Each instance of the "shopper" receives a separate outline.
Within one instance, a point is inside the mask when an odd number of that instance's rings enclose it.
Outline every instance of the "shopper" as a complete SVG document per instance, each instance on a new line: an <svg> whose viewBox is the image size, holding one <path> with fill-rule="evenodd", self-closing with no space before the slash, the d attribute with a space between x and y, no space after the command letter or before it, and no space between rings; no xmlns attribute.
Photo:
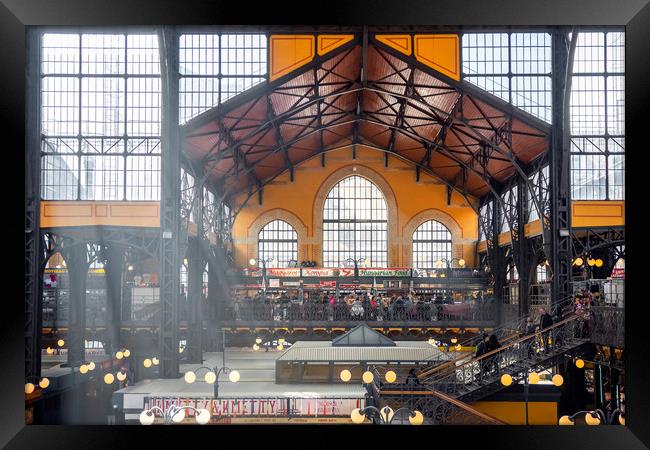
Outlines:
<svg viewBox="0 0 650 450"><path fill-rule="evenodd" d="M539 316L539 330L542 331L552 326L553 324L553 320L550 314L543 307L539 309L540 318ZM542 347L544 351L550 351L549 340L550 331L545 331L547 332L542 332L542 336L543 345Z"/></svg>
<svg viewBox="0 0 650 450"><path fill-rule="evenodd" d="M420 385L420 381L417 376L415 368L411 368L407 376L406 381L406 385L411 388L414 388Z"/></svg>

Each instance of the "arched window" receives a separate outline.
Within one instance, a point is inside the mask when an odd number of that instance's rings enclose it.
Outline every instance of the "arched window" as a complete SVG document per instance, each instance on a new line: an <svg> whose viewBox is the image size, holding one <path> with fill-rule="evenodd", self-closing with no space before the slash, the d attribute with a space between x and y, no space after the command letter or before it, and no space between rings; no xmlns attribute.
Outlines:
<svg viewBox="0 0 650 450"><path fill-rule="evenodd" d="M289 224L282 220L274 220L265 225L260 232L258 238L258 258L265 260L273 258L273 262L267 263L267 267L287 267L289 261L298 259L298 245L297 234L294 228Z"/></svg>
<svg viewBox="0 0 650 450"><path fill-rule="evenodd" d="M354 175L345 178L338 182L329 192L324 205L323 226L323 267L338 267L348 258L360 259L365 258L365 265L371 265L375 267L387 267L387 209L384 197L380 190L369 180L360 176Z"/></svg>
<svg viewBox="0 0 650 450"><path fill-rule="evenodd" d="M547 266L545 263L542 263L537 266L536 271L536 282L539 283L545 283L549 281L548 279Z"/></svg>
<svg viewBox="0 0 650 450"><path fill-rule="evenodd" d="M428 220L420 225L413 233L413 256L412 261L415 268L427 269L436 268L438 260L451 260L452 254L452 240L450 230L439 222L434 220Z"/></svg>

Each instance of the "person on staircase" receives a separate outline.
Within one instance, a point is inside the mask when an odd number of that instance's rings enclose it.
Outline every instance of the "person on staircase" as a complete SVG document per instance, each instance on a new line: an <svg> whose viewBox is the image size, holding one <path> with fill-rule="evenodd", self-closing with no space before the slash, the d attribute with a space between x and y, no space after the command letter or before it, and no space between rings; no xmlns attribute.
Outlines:
<svg viewBox="0 0 650 450"><path fill-rule="evenodd" d="M487 341L487 352L491 352L500 348L501 346L495 334L490 334ZM498 372L499 368L499 360L500 354L496 354L489 357L488 371L493 372Z"/></svg>
<svg viewBox="0 0 650 450"><path fill-rule="evenodd" d="M539 331L543 333L541 334L543 344L542 346L545 352L547 352L550 350L549 339L550 331L542 332L543 330L552 326L553 324L553 319L551 315L547 312L545 308L541 307L539 310L540 317L539 320Z"/></svg>
<svg viewBox="0 0 650 450"><path fill-rule="evenodd" d="M488 340L489 336L485 333L483 333L481 339L476 348L475 358L478 358L487 353L488 344ZM476 381L481 381L479 380L487 374L488 370L488 366L486 358L479 361L479 373L475 375Z"/></svg>

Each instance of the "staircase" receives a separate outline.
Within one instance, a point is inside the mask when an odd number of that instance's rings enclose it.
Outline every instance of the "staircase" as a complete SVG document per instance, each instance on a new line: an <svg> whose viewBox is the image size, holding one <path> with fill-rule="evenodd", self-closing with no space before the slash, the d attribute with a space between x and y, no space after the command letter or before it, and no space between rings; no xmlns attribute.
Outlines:
<svg viewBox="0 0 650 450"><path fill-rule="evenodd" d="M470 355L462 355L450 361L421 371L418 376L421 385L414 387L400 386L381 389L379 387L374 397L378 403L409 407L421 410L430 424L473 423L494 423L495 419L473 409L466 403L476 401L503 389L501 382L502 375L510 374L513 384L521 381L532 371L538 372L558 364L568 354L577 354L582 346L589 342L588 336L582 335L582 323L579 316L572 312L567 317L547 328L530 335L522 335L521 330L526 318L525 316L492 332L500 337L501 347L478 357ZM465 341L460 345L471 345L479 340L480 336ZM553 304L565 308L570 304L566 299Z"/></svg>
<svg viewBox="0 0 650 450"><path fill-rule="evenodd" d="M471 402L490 395L503 388L501 384L501 376L505 374L511 375L514 383L520 381L532 371L538 372L555 365L567 354L577 353L580 347L590 341L585 337L580 337L579 330L581 323L577 315L571 315L558 323L537 333L511 340L503 346L476 358L472 358L452 368L441 370L420 381L427 390L439 391L464 402ZM552 342L544 348L542 337Z"/></svg>

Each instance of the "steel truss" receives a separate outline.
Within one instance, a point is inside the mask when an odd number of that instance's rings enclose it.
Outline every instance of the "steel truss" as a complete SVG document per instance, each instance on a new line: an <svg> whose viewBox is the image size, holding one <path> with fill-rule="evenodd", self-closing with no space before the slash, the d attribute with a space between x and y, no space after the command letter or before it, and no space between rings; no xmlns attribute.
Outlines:
<svg viewBox="0 0 650 450"><path fill-rule="evenodd" d="M40 229L40 73L40 43L39 32L28 28L26 38L27 56L26 79L27 84L26 97L26 108L27 112L26 125L25 178L25 324L24 332L25 342L25 379L40 377L41 373L41 335L42 313L42 282L41 267L43 263L43 239Z"/></svg>
<svg viewBox="0 0 650 450"><path fill-rule="evenodd" d="M445 82L433 87L417 83L414 73L434 73L413 58L407 58L365 35L339 49L335 56L327 56L332 63L325 65L320 57L297 74L314 73L313 81L304 85L282 84L286 79L264 85L264 89L252 89L235 102L227 103L189 122L184 128L185 139L211 136L213 144L203 160L206 165L206 177L210 176L221 161L232 160L230 168L218 176L225 199L243 190L236 180L246 179L249 194L243 204L281 173L293 172L295 163L288 158L288 149L297 150L305 142L316 138L322 143L334 134L354 149L357 143L377 147L370 132L363 132L363 126L384 130L390 134L388 145L382 148L387 154L398 153L394 148L397 136L415 143L426 150L423 159L412 160L418 175L423 169L443 180L450 190L455 190L476 206L467 183L480 179L484 188L496 195L502 183L497 180L503 178L500 170L488 168L488 162L495 161L511 164L515 172L524 175L529 170L518 158L512 148L513 136L527 134L513 129L513 121L518 120L540 131L529 134L544 140L551 133L547 124L500 102L497 107L508 111L495 117L493 111L487 112L481 102L487 101L494 108L494 98L478 91L467 83L460 83L435 73L435 77ZM359 57L360 67L352 76L336 69L341 63L361 52L366 56L369 42L376 53L392 72L380 78L366 79L365 56ZM261 179L256 172L277 154L282 154L285 162L277 174ZM437 96L458 96L451 110L440 109L434 101ZM291 98L292 105L282 112L273 112L272 98ZM267 112L265 120L252 122L246 115L262 105ZM446 156L453 166L433 166L430 161L433 152ZM451 180L440 176L438 170L450 167L458 168L458 175ZM431 137L422 132L422 121L438 128L437 136ZM373 109L366 106L361 96L371 96L380 104ZM214 131L199 131L200 127L213 120L218 124ZM462 106L465 99L477 113L467 114ZM455 136L457 144L444 144L444 136ZM244 108L236 117L229 117L228 112L238 107ZM321 145L314 156L324 153L332 145ZM434 89L434 94L421 94L426 87ZM274 144L263 143L267 137L274 137ZM396 67L397 60L407 63L405 67ZM279 137L288 126L292 131ZM334 81L323 82L328 77Z"/></svg>

